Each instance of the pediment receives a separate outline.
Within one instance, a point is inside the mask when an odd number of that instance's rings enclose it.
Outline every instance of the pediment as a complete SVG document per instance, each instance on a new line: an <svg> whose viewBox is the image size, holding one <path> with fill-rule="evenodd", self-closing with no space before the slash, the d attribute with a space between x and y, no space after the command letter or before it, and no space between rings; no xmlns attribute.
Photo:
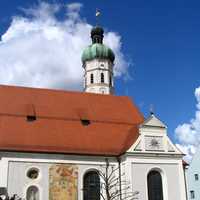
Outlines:
<svg viewBox="0 0 200 200"><path fill-rule="evenodd" d="M146 119L142 125L143 126L157 127L162 128L167 128L167 126L159 119L153 114L151 116Z"/></svg>
<svg viewBox="0 0 200 200"><path fill-rule="evenodd" d="M171 154L178 154L182 155L183 154L173 143L169 138L168 136L154 136L142 137L140 136L127 152L129 153L133 153L135 152L145 154L143 153L150 154L148 153ZM150 143L147 141L151 141L151 138L156 138L159 142L160 146L155 148L152 147L148 145Z"/></svg>

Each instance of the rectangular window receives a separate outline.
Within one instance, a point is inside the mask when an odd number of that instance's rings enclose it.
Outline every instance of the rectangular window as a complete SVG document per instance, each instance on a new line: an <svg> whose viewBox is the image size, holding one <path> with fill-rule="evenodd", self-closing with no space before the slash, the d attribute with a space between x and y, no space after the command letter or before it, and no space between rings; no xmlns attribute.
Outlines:
<svg viewBox="0 0 200 200"><path fill-rule="evenodd" d="M198 174L193 175L195 176L195 181L198 181L199 179L199 178Z"/></svg>
<svg viewBox="0 0 200 200"><path fill-rule="evenodd" d="M194 191L190 191L190 195L191 199L195 199L195 195Z"/></svg>

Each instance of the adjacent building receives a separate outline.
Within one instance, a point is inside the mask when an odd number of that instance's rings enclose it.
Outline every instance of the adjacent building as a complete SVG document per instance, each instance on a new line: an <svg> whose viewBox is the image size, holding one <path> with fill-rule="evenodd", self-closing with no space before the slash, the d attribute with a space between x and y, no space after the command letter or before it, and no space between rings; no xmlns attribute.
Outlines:
<svg viewBox="0 0 200 200"><path fill-rule="evenodd" d="M187 185L187 190L188 200L192 200L194 199L199 200L200 198L200 147L195 154L188 168L187 169L186 173Z"/></svg>

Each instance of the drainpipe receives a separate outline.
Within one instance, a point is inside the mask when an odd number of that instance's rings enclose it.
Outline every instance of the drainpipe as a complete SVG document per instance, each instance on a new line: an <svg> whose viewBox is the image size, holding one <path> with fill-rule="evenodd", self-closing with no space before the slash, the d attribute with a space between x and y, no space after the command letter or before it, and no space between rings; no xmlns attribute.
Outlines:
<svg viewBox="0 0 200 200"><path fill-rule="evenodd" d="M119 188L120 196L120 200L122 200L122 191L121 178L122 174L121 176L121 158L119 157L117 157L118 165L118 167L119 171L118 169L119 173Z"/></svg>
<svg viewBox="0 0 200 200"><path fill-rule="evenodd" d="M187 181L186 174L187 166L183 166L184 180L185 186L186 200L188 200L188 191L187 188L188 190L187 185Z"/></svg>

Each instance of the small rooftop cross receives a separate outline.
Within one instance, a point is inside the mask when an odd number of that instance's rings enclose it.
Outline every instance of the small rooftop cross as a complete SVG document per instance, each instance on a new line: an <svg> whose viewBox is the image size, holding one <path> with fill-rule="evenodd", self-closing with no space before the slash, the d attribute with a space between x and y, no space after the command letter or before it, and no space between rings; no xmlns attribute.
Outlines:
<svg viewBox="0 0 200 200"><path fill-rule="evenodd" d="M154 113L154 105L152 104L150 104L150 109L149 107L150 113L152 116Z"/></svg>

